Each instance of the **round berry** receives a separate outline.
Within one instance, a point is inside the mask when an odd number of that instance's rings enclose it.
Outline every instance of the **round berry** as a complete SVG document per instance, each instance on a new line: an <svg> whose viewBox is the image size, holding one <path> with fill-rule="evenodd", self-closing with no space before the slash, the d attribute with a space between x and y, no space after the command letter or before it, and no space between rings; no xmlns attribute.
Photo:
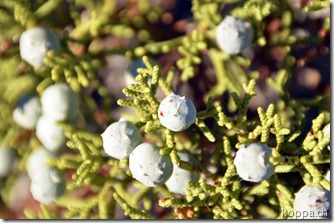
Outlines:
<svg viewBox="0 0 334 223"><path fill-rule="evenodd" d="M16 106L13 112L13 117L14 121L24 128L27 129L34 129L38 120L42 113L40 101L38 97L30 94L26 95L24 95L19 101Z"/></svg>
<svg viewBox="0 0 334 223"><path fill-rule="evenodd" d="M165 184L169 191L171 192L180 194L185 195L187 187L187 183L190 182L197 182L199 178L199 174L197 172L185 170L178 167L177 165L173 164L173 171L171 176L167 181ZM178 152L178 154L181 160L193 164L195 164L199 162L190 154L186 152Z"/></svg>
<svg viewBox="0 0 334 223"><path fill-rule="evenodd" d="M113 123L105 130L103 134L101 134L103 142L103 147L106 153L110 156L120 160L128 158L130 154L136 146L142 142L142 138L140 132L136 126L130 122L124 119L121 119L117 122Z"/></svg>
<svg viewBox="0 0 334 223"><path fill-rule="evenodd" d="M0 145L0 177L5 177L9 175L12 170L14 165L12 164L15 162L16 156L15 150L11 149L13 148L5 147Z"/></svg>
<svg viewBox="0 0 334 223"><path fill-rule="evenodd" d="M300 216L296 215L297 219L299 218L312 219L318 219L327 218L329 217L330 205L330 192L319 186L304 185L295 195L295 199L293 204L295 213L301 213L304 215ZM305 216L304 214L305 212L309 213ZM311 213L315 213L312 216Z"/></svg>
<svg viewBox="0 0 334 223"><path fill-rule="evenodd" d="M135 148L130 154L129 159L129 167L132 174L134 178L148 187L153 187L163 185L168 179L171 175L173 170L173 165L169 156L165 155L161 155L159 152L159 148L155 145L150 143L142 143Z"/></svg>
<svg viewBox="0 0 334 223"><path fill-rule="evenodd" d="M26 31L21 35L19 43L20 47L20 54L22 58L36 69L38 69L44 65L43 59L47 56L47 51L53 50L59 53L61 46L60 48L60 43L58 38L54 32L48 29L40 27L36 27Z"/></svg>
<svg viewBox="0 0 334 223"><path fill-rule="evenodd" d="M38 121L36 127L36 135L37 137L46 149L52 152L57 152L61 147L65 145L66 139L63 128L60 126L54 121L46 118L47 117L41 116Z"/></svg>
<svg viewBox="0 0 334 223"><path fill-rule="evenodd" d="M241 19L230 16L226 16L222 21L216 28L216 40L219 48L228 54L237 54L251 45L253 38L254 34L254 30L249 22Z"/></svg>
<svg viewBox="0 0 334 223"><path fill-rule="evenodd" d="M31 183L30 190L34 199L42 203L47 205L53 202L59 197L64 194L66 185L64 173L57 169L52 167L46 167L48 168L41 169L32 179Z"/></svg>
<svg viewBox="0 0 334 223"><path fill-rule="evenodd" d="M72 120L77 116L79 107L79 102L77 94L73 91L69 85L65 83L59 83L50 86L46 88L41 97L42 111L44 116L50 119L59 121Z"/></svg>
<svg viewBox="0 0 334 223"><path fill-rule="evenodd" d="M258 143L253 143L248 145L241 145L235 156L234 163L238 174L243 180L253 182L259 182L270 178L274 173L274 166L269 161L269 159L272 155L272 150L265 145Z"/></svg>
<svg viewBox="0 0 334 223"><path fill-rule="evenodd" d="M196 120L196 109L194 105L191 100L190 100L184 96L180 96L176 94L172 93L161 101L158 111L158 116L160 121L163 126L175 132L178 132L186 129L192 125Z"/></svg>
<svg viewBox="0 0 334 223"><path fill-rule="evenodd" d="M35 149L30 155L27 161L26 166L27 172L29 176L31 179L41 170L49 167L47 160L48 158L52 158L56 157L56 155L42 147L38 147L40 148Z"/></svg>

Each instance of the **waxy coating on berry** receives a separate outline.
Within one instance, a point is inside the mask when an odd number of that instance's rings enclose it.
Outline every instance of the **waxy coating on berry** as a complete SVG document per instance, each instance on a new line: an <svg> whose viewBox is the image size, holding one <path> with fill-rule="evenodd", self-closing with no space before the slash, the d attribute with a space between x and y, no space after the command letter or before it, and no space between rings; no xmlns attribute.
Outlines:
<svg viewBox="0 0 334 223"><path fill-rule="evenodd" d="M190 182L197 182L199 178L199 174L197 172L193 171L189 171L181 168L174 164L173 165L173 172L170 178L169 178L165 184L169 191L171 192L180 194L185 195L187 187L187 183ZM197 164L198 160L190 154L187 152L178 152L178 154L181 160L193 164Z"/></svg>
<svg viewBox="0 0 334 223"><path fill-rule="evenodd" d="M14 121L24 128L27 129L34 129L38 120L42 113L41 103L38 97L34 95L30 94L27 94L22 97L18 102L13 112L13 117Z"/></svg>
<svg viewBox="0 0 334 223"><path fill-rule="evenodd" d="M304 211L308 213L306 217L305 215L300 216L296 216L297 218L312 219L320 219L327 218L329 217L330 205L330 192L326 190L322 187L320 186L304 185L295 195L295 199L293 205L295 214L296 213L298 212L303 213ZM314 215L311 214L312 211Z"/></svg>
<svg viewBox="0 0 334 223"><path fill-rule="evenodd" d="M46 149L52 152L57 152L61 147L65 145L66 139L65 135L64 134L64 129L60 126L58 125L56 121L51 120L43 116L41 116L38 121L36 127L36 135L37 137Z"/></svg>
<svg viewBox="0 0 334 223"><path fill-rule="evenodd" d="M158 116L160 121L163 126L175 132L183 131L191 126L196 120L196 109L192 101L184 96L177 95L177 94L172 93L165 98L164 98L160 104L158 111Z"/></svg>
<svg viewBox="0 0 334 223"><path fill-rule="evenodd" d="M59 53L61 48L60 46L60 42L58 38L54 32L48 29L40 27L36 27L26 31L21 35L19 43L20 47L20 52L21 58L37 69L41 68L44 64L44 58L46 58L48 51L53 50Z"/></svg>
<svg viewBox="0 0 334 223"><path fill-rule="evenodd" d="M237 54L239 53L251 45L253 38L254 34L254 30L249 22L241 19L230 16L226 16L222 21L216 28L216 41L219 48L228 54Z"/></svg>
<svg viewBox="0 0 334 223"><path fill-rule="evenodd" d="M171 160L168 155L162 155L159 153L159 149L156 145L149 143L142 143L135 148L130 154L129 159L129 167L132 174L134 178L148 187L153 187L162 185L168 180L172 173L173 169L173 165Z"/></svg>
<svg viewBox="0 0 334 223"><path fill-rule="evenodd" d="M274 166L270 163L269 159L272 155L272 150L265 145L258 143L253 143L248 145L241 145L235 156L234 160L234 164L236 168L238 174L243 180L253 182L259 182L270 178L274 173Z"/></svg>
<svg viewBox="0 0 334 223"><path fill-rule="evenodd" d="M70 121L76 118L79 108L79 100L77 95L71 88L68 84L64 83L59 83L50 86L45 89L41 97L42 111L44 116L50 119L58 121L63 121L68 120Z"/></svg>
<svg viewBox="0 0 334 223"><path fill-rule="evenodd" d="M130 154L136 146L142 142L141 134L139 130L135 125L128 121L124 119L120 119L119 121L111 124L104 132L101 136L103 141L103 147L106 153L110 156L120 160L128 158Z"/></svg>
<svg viewBox="0 0 334 223"><path fill-rule="evenodd" d="M27 171L28 174L31 179L41 170L49 167L47 161L49 158L53 158L57 156L53 153L47 150L43 147L38 147L40 148L35 149L30 155L27 161L26 167Z"/></svg>
<svg viewBox="0 0 334 223"><path fill-rule="evenodd" d="M1 146L0 144L0 177L5 177L9 175L13 168L13 165L16 158L16 154L14 149L5 146Z"/></svg>
<svg viewBox="0 0 334 223"><path fill-rule="evenodd" d="M51 167L47 167L39 171L32 179L30 188L33 198L41 203L48 205L55 201L57 198L64 194L66 186L65 177L63 172L55 168Z"/></svg>

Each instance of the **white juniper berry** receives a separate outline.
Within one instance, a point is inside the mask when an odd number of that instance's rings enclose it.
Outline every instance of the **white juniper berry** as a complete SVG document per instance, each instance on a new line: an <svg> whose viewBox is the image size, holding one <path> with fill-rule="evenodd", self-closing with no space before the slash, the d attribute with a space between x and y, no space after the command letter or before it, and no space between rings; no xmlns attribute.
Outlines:
<svg viewBox="0 0 334 223"><path fill-rule="evenodd" d="M199 174L197 172L193 171L189 171L181 168L174 164L173 165L173 172L171 176L167 181L165 184L169 191L175 193L181 194L184 195L186 194L187 184L189 182L197 182L199 178ZM195 157L190 154L186 152L178 152L178 154L181 160L193 164L199 163L198 162Z"/></svg>
<svg viewBox="0 0 334 223"><path fill-rule="evenodd" d="M258 143L254 143L247 145L241 145L235 156L234 160L234 164L236 168L238 174L243 180L253 182L259 182L270 178L274 173L274 167L272 163L270 163L269 159L272 155L272 150L264 144Z"/></svg>
<svg viewBox="0 0 334 223"><path fill-rule="evenodd" d="M46 149L52 152L57 152L60 148L64 146L66 141L66 138L64 134L64 129L60 126L58 125L56 121L52 120L49 119L44 116L41 116L38 121L36 127L36 136Z"/></svg>
<svg viewBox="0 0 334 223"><path fill-rule="evenodd" d="M26 164L27 173L31 179L41 170L49 167L47 160L49 158L53 158L57 156L53 153L47 150L43 147L39 147L36 149L30 154Z"/></svg>
<svg viewBox="0 0 334 223"><path fill-rule="evenodd" d="M57 83L46 88L42 94L41 99L42 108L43 116L49 119L57 121L63 121L67 120L71 121L75 119L78 113L79 109L79 100L77 95L71 88L67 83Z"/></svg>
<svg viewBox="0 0 334 223"><path fill-rule="evenodd" d="M44 59L47 55L47 51L53 50L59 52L61 48L60 46L60 42L56 34L52 31L46 28L40 27L36 27L26 31L21 35L19 43L20 47L20 52L21 58L37 69L41 68L44 64Z"/></svg>
<svg viewBox="0 0 334 223"><path fill-rule="evenodd" d="M5 177L9 175L13 169L16 156L15 150L9 147L0 145L0 178L3 177Z"/></svg>
<svg viewBox="0 0 334 223"><path fill-rule="evenodd" d="M158 111L158 116L160 121L163 126L175 132L183 131L191 126L196 120L196 109L192 101L184 96L177 95L177 94L172 93L161 101Z"/></svg>
<svg viewBox="0 0 334 223"><path fill-rule="evenodd" d="M108 126L108 127L101 135L103 142L103 147L106 153L110 156L120 160L128 158L130 154L135 147L142 142L142 137L140 131L134 124L122 118L117 122L115 122Z"/></svg>
<svg viewBox="0 0 334 223"><path fill-rule="evenodd" d="M254 29L248 21L230 16L226 16L216 28L216 41L219 48L228 54L237 54L239 53L251 45L253 39L254 33Z"/></svg>
<svg viewBox="0 0 334 223"><path fill-rule="evenodd" d="M27 94L22 97L18 102L13 112L13 117L14 121L24 128L27 129L34 129L38 120L42 113L41 104L39 97L31 94Z"/></svg>
<svg viewBox="0 0 334 223"><path fill-rule="evenodd" d="M66 185L64 173L61 171L53 167L48 167L39 171L32 179L31 183L30 190L34 199L42 203L47 205L52 203L53 202L65 192Z"/></svg>
<svg viewBox="0 0 334 223"><path fill-rule="evenodd" d="M171 160L168 155L162 155L159 153L159 149L156 145L149 143L142 143L135 148L131 153L129 157L129 167L132 174L134 178L149 187L153 187L162 185L168 180L172 173L173 169L173 165Z"/></svg>
<svg viewBox="0 0 334 223"><path fill-rule="evenodd" d="M306 212L309 214L306 216L296 216L297 218L310 219L318 219L329 218L330 204L330 192L326 190L322 187L320 186L304 185L295 195L295 199L293 204L295 213L298 212L302 213Z"/></svg>

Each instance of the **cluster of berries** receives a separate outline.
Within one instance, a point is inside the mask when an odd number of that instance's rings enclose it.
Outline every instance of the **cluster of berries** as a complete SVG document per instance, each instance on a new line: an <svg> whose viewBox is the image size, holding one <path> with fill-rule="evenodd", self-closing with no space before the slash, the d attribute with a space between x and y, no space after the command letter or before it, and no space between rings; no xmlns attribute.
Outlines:
<svg viewBox="0 0 334 223"><path fill-rule="evenodd" d="M78 98L68 85L64 83L59 83L48 87L43 93L40 101L37 96L29 97L29 100L21 100L15 109L13 115L16 122L24 128L31 129L35 129L37 138L41 141L42 146L34 150L30 156L27 163L27 171L31 179L31 192L34 198L40 202L47 204L52 202L64 192L65 188L65 179L62 172L55 168L47 165L47 159L50 158L55 157L60 150L66 143L66 139L63 128L57 123L58 121L73 120L77 114L78 110Z"/></svg>
<svg viewBox="0 0 334 223"><path fill-rule="evenodd" d="M48 164L47 159L57 157L59 150L65 145L66 141L63 128L56 122L67 121L73 121L77 116L79 109L79 98L67 83L57 83L46 88L39 99L38 95L30 94L24 94L17 103L13 113L13 118L15 122L25 129L35 130L37 137L42 145L34 150L30 155L27 161L26 169L31 180L31 185L30 190L35 200L45 204L49 204L53 202L64 193L66 185L64 173ZM59 52L61 48L59 40L55 33L48 29L40 27L36 27L26 31L21 35L20 42L20 50L21 58L35 68L33 69L39 69L44 66L44 59L47 55L48 51L53 50Z"/></svg>
<svg viewBox="0 0 334 223"><path fill-rule="evenodd" d="M129 158L129 168L134 178L149 187L159 186L165 184L170 191L176 193L185 194L188 181L197 181L199 177L197 173L181 169L177 165L173 165L172 161L168 155L161 155L159 147L151 143L144 143L140 131L134 124L122 118L118 122L113 123L101 134L103 141L103 146L106 153L110 156L120 160ZM196 109L192 102L188 99L172 93L161 102L158 113L161 124L166 127L174 131L181 131L186 129L196 121ZM193 163L196 163L196 159L188 153L184 152L178 152L181 160Z"/></svg>

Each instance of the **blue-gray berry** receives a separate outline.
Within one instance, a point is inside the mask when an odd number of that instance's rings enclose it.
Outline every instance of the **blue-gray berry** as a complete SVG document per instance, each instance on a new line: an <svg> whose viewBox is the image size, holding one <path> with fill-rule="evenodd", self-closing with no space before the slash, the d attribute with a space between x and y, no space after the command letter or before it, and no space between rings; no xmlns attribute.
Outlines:
<svg viewBox="0 0 334 223"><path fill-rule="evenodd" d="M175 193L181 194L184 195L186 194L187 184L189 182L197 182L199 178L199 174L197 172L193 171L189 171L181 168L174 164L173 165L173 172L171 176L167 181L165 184L169 191ZM198 160L190 154L186 152L178 152L178 154L181 160L193 164L197 164Z"/></svg>
<svg viewBox="0 0 334 223"><path fill-rule="evenodd" d="M165 98L164 98L160 104L158 111L158 116L161 124L165 127L175 132L183 131L191 126L196 120L196 109L192 101L184 96L180 96L176 94L172 93Z"/></svg>
<svg viewBox="0 0 334 223"><path fill-rule="evenodd" d="M129 167L132 174L134 178L149 187L153 187L162 185L168 180L172 173L173 169L173 165L169 156L167 155L162 155L159 153L159 149L156 145L149 143L142 143L135 148L131 153L129 157Z"/></svg>
<svg viewBox="0 0 334 223"><path fill-rule="evenodd" d="M47 205L53 202L65 192L66 185L64 173L57 169L52 167L48 167L41 170L32 178L30 190L34 199L42 203Z"/></svg>
<svg viewBox="0 0 334 223"><path fill-rule="evenodd" d="M26 31L21 35L19 43L20 47L20 54L22 58L36 69L41 68L44 64L44 59L47 55L47 52L51 50L58 52L60 51L60 42L58 38L54 32L48 29L40 27L36 27Z"/></svg>
<svg viewBox="0 0 334 223"><path fill-rule="evenodd" d="M235 156L234 160L234 164L236 168L238 174L243 180L253 182L259 182L270 178L274 173L274 166L269 160L272 155L272 150L267 146L260 143L254 143L247 145L241 145Z"/></svg>
<svg viewBox="0 0 334 223"><path fill-rule="evenodd" d="M251 45L253 38L254 34L254 30L249 22L242 19L231 17L233 16L226 16L222 21L216 28L216 41L219 48L228 54L237 54L239 53Z"/></svg>
<svg viewBox="0 0 334 223"><path fill-rule="evenodd" d="M106 153L110 156L120 160L128 158L130 154L136 146L142 142L141 134L139 130L135 125L128 121L124 119L120 119L119 121L111 124L104 132L101 136L103 141L103 147Z"/></svg>

